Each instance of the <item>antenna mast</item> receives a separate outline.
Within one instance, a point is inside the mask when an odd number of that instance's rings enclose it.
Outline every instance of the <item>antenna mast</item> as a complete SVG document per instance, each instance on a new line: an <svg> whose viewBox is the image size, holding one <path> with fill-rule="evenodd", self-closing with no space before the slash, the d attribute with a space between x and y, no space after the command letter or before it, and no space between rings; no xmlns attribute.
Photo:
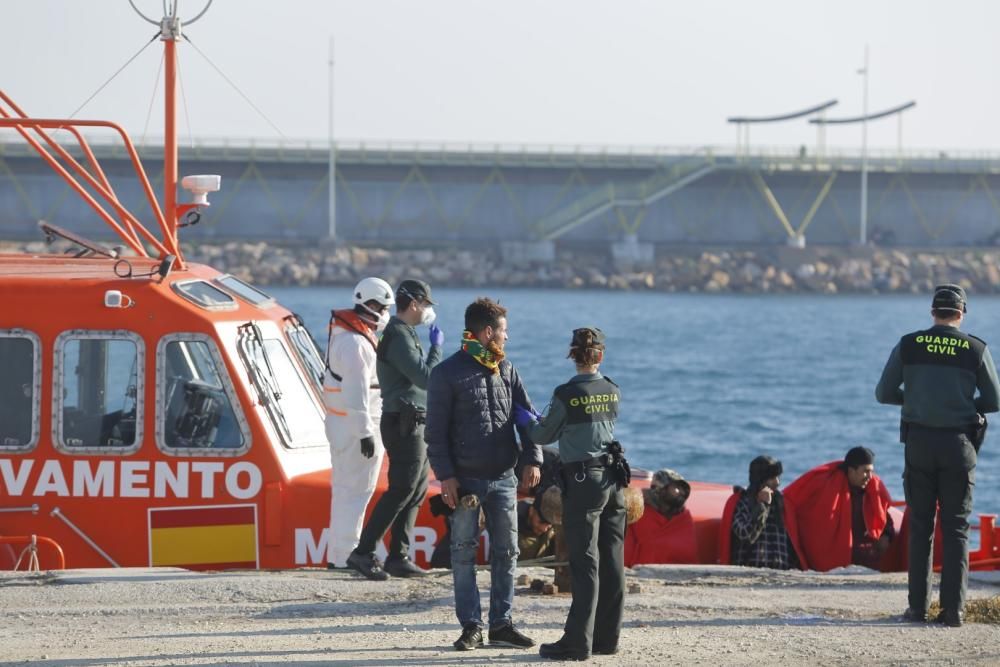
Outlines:
<svg viewBox="0 0 1000 667"><path fill-rule="evenodd" d="M179 7L179 0L164 1L164 17L159 21L155 21L141 12L135 4L134 0L128 0L133 10L148 22L158 26L160 30L160 39L164 45L164 116L165 120L164 155L164 217L174 246L177 246L178 207L177 202L178 158L176 131L176 42L182 38L182 22L178 15ZM208 0L204 8L186 23L189 25L200 19L208 10L214 0Z"/></svg>
<svg viewBox="0 0 1000 667"><path fill-rule="evenodd" d="M177 1L172 3L171 12L162 19L160 25L160 38L164 45L165 74L164 79L164 95L165 105L164 110L165 128L164 151L164 214L175 244L177 240L177 206L176 202L177 192L178 156L176 133L176 41L181 38L181 22L177 15Z"/></svg>

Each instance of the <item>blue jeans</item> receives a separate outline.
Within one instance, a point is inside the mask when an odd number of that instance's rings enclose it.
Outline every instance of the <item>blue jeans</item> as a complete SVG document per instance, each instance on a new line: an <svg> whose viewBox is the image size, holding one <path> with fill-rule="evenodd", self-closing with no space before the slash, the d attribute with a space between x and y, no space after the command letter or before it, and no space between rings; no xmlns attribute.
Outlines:
<svg viewBox="0 0 1000 667"><path fill-rule="evenodd" d="M489 627L494 628L510 623L514 591L514 575L518 553L516 504L517 482L512 474L498 480L484 480L458 477L461 495L473 494L478 497L480 507L466 508L460 503L451 516L451 549L456 615L462 627L472 623L483 627L479 591L477 585L475 568L480 534L479 509L483 509L490 540L491 587L490 594Z"/></svg>

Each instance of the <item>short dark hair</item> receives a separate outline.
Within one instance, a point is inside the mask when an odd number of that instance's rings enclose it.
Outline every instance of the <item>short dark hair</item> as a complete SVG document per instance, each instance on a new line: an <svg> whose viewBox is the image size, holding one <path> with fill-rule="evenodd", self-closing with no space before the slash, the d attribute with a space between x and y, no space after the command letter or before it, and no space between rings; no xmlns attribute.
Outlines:
<svg viewBox="0 0 1000 667"><path fill-rule="evenodd" d="M414 300L413 298L407 295L400 292L397 292L395 300L395 304L398 312L402 312L407 310L409 306Z"/></svg>
<svg viewBox="0 0 1000 667"><path fill-rule="evenodd" d="M874 464L875 454L871 449L863 446L857 446L850 449L845 455L844 464L847 467L856 468L863 465Z"/></svg>
<svg viewBox="0 0 1000 667"><path fill-rule="evenodd" d="M951 308L934 308L931 312L933 317L946 321L957 319L962 315L962 312Z"/></svg>
<svg viewBox="0 0 1000 667"><path fill-rule="evenodd" d="M465 315L465 329L475 334L479 334L488 326L495 328L499 327L499 320L506 317L507 310L497 303L486 297L480 297L466 308Z"/></svg>

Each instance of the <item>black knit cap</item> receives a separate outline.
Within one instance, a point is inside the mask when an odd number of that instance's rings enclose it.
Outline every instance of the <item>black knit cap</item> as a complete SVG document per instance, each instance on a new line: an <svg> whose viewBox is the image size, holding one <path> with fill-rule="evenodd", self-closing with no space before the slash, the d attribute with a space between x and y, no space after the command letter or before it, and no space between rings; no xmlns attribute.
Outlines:
<svg viewBox="0 0 1000 667"><path fill-rule="evenodd" d="M873 464L875 459L875 454L871 449L862 446L858 446L849 450L845 456L844 463L849 467L855 468L862 465Z"/></svg>
<svg viewBox="0 0 1000 667"><path fill-rule="evenodd" d="M935 287L932 303L932 309L950 310L957 311L964 313L967 312L967 298L965 290L960 285L950 284L943 284Z"/></svg>
<svg viewBox="0 0 1000 667"><path fill-rule="evenodd" d="M783 473L783 467L781 461L766 455L761 455L752 460L749 467L749 480L751 487L758 487L771 478L778 477Z"/></svg>

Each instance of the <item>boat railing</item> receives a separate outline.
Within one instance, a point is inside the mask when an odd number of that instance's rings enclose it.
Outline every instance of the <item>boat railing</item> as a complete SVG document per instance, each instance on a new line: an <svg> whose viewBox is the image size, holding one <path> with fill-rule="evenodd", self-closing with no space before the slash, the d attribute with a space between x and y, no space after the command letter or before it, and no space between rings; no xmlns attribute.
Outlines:
<svg viewBox="0 0 1000 667"><path fill-rule="evenodd" d="M17 131L28 144L102 218L139 257L149 257L143 241L148 242L162 257L173 255L180 260L181 256L178 242L176 220L167 220L162 211L132 141L122 127L110 121L37 118L31 118L4 92L0 90L0 128L11 128ZM118 134L131 160L133 168L149 203L152 214L162 233L162 241L146 228L120 201L80 128L106 128ZM90 168L84 167L50 131L65 130L72 135ZM87 188L97 193L111 210L91 195ZM58 159L69 165L68 170Z"/></svg>

